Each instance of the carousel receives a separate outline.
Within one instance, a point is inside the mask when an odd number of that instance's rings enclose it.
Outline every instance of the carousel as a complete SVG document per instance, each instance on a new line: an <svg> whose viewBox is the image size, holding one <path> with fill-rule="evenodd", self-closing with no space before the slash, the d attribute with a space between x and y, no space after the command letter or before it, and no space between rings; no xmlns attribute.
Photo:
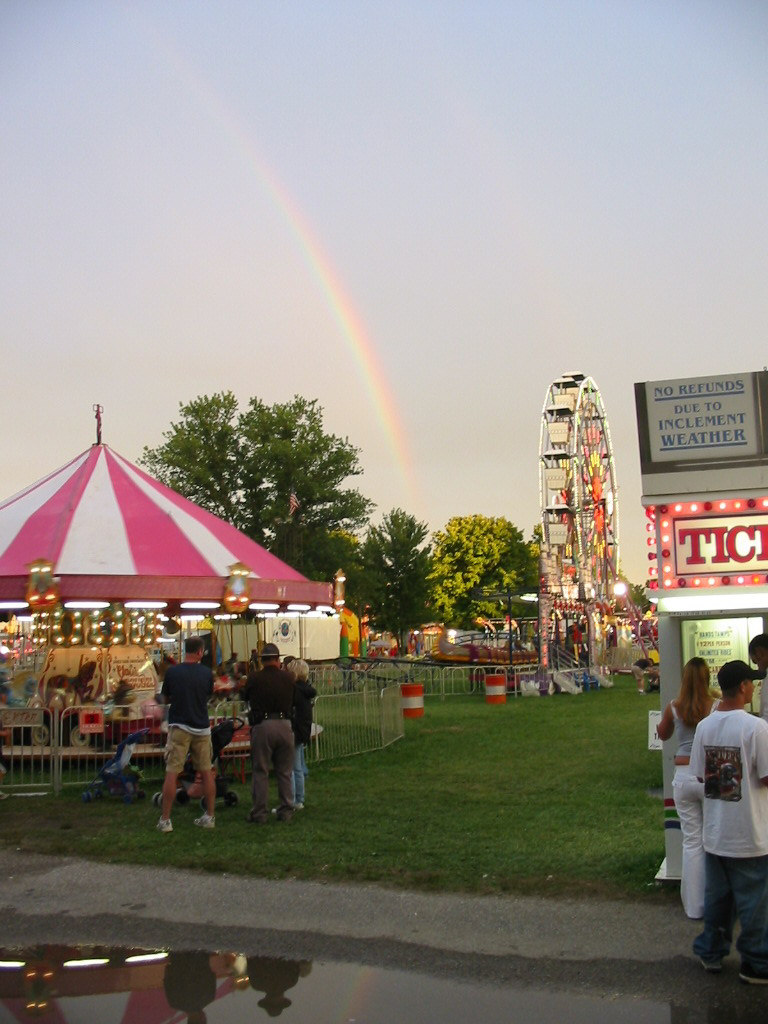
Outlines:
<svg viewBox="0 0 768 1024"><path fill-rule="evenodd" d="M34 669L44 703L54 691L65 694L64 704L102 699L119 685L129 689L154 691L158 680L151 652L162 650L161 639L184 632L185 624L206 615L211 623L274 614L333 613L334 591L332 583L312 582L236 529L160 483L100 441L100 430L97 443L58 469L0 503L0 616L24 623L38 656Z"/></svg>

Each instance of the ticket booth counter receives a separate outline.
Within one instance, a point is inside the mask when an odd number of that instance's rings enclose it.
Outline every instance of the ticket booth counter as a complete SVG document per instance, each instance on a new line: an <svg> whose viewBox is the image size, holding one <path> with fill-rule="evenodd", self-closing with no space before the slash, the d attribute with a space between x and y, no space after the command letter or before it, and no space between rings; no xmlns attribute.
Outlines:
<svg viewBox="0 0 768 1024"><path fill-rule="evenodd" d="M662 709L678 695L683 667L691 657L700 656L708 663L713 683L720 665L735 658L749 663L748 644L752 637L768 630L768 371L763 371L637 383L635 389L643 499L648 519L648 596L657 601ZM663 747L666 857L658 877L680 878L682 853L680 827L672 797L675 744L671 739Z"/></svg>
<svg viewBox="0 0 768 1024"><path fill-rule="evenodd" d="M700 657L707 661L714 684L718 668L727 661L739 659L749 663L748 648L750 639L760 633L768 631L768 587L754 588L740 594L729 589L713 586L704 593L664 595L659 593L658 608L659 645L662 652L661 685L661 709L677 696L684 665L693 657ZM682 851L680 824L674 805L672 783L675 771L674 758L676 742L673 738L663 745L664 822L665 857L657 876L658 880L677 880L681 877ZM753 710L758 710L760 684L756 684ZM738 607L748 601L749 607Z"/></svg>

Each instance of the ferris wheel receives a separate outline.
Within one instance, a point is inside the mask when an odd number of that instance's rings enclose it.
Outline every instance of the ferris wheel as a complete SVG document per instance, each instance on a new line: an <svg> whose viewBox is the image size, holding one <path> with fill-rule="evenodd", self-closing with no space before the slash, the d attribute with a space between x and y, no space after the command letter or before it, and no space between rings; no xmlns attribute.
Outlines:
<svg viewBox="0 0 768 1024"><path fill-rule="evenodd" d="M540 485L543 535L542 554L549 592L569 600L611 602L618 571L618 506L616 476L608 423L599 390L592 379L579 373L569 373L555 380L549 388L543 409L540 440Z"/></svg>

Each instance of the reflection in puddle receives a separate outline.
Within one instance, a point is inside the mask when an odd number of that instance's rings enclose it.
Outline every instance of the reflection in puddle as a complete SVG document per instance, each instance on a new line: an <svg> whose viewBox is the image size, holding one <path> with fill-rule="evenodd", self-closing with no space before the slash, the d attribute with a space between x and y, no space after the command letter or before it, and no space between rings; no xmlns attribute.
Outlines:
<svg viewBox="0 0 768 1024"><path fill-rule="evenodd" d="M472 1020L479 1024L523 1020L528 1024L563 1019L575 1024L668 1024L672 1019L669 1006L651 1001L604 999L518 987L467 983L421 974L342 963L298 961L228 953L180 952L46 946L30 949L0 951L0 1024L15 1024L32 1018L44 1024L174 1024L238 1024L273 1017L309 1024L427 1024L457 1024Z"/></svg>

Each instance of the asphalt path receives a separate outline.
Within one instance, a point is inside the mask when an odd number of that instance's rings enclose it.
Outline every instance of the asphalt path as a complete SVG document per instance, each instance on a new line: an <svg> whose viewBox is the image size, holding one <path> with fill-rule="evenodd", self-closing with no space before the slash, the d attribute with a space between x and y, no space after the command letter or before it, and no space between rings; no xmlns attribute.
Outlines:
<svg viewBox="0 0 768 1024"><path fill-rule="evenodd" d="M7 947L54 943L232 951L303 960L337 961L423 972L485 983L559 990L615 999L649 1000L669 1009L659 1020L681 1022L737 1020L741 1024L764 1023L768 1014L768 987L747 986L738 981L738 955L733 952L720 976L707 975L689 950L700 925L685 918L681 908L635 902L427 894L369 886L273 880L163 868L96 863L0 850L2 945Z"/></svg>

